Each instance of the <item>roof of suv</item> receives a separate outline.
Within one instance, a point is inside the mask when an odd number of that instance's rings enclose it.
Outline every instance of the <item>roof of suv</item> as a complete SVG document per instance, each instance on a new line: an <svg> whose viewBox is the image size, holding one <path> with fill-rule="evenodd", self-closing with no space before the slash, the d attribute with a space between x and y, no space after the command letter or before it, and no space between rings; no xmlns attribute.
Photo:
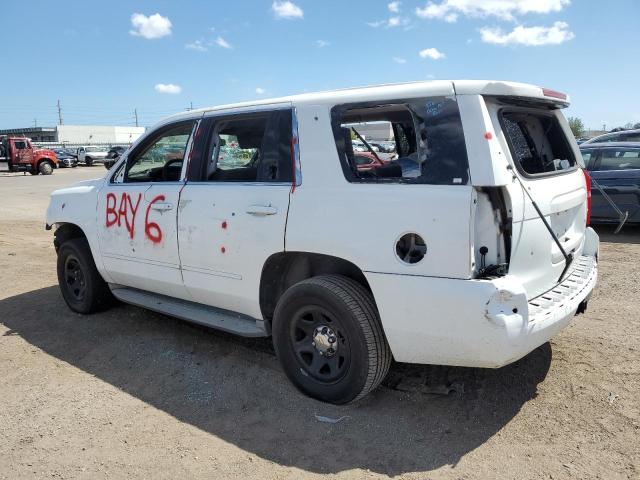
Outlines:
<svg viewBox="0 0 640 480"><path fill-rule="evenodd" d="M408 97L418 97L422 95L460 95L475 94L495 96L508 96L533 98L549 102L565 108L569 103L569 97L563 94L534 85L507 81L475 80L434 80L432 81L420 81L349 88L302 94L201 108L177 114L168 118L172 119L197 117L206 112L239 109L287 103L304 104L326 104L389 99Z"/></svg>
<svg viewBox="0 0 640 480"><path fill-rule="evenodd" d="M628 135L636 135L640 134L640 129L631 129L627 130L622 130L615 132L611 132L600 135L592 138L584 142L585 144L603 143L599 140L614 137L620 137Z"/></svg>
<svg viewBox="0 0 640 480"><path fill-rule="evenodd" d="M618 148L640 148L640 142L608 142L595 142L587 144L584 143L578 146L580 149L599 148L613 147Z"/></svg>

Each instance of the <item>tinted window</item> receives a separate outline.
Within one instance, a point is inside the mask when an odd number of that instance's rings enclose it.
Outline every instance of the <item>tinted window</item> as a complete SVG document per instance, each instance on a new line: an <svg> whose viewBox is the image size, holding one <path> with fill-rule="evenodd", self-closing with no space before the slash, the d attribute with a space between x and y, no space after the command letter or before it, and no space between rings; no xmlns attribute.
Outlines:
<svg viewBox="0 0 640 480"><path fill-rule="evenodd" d="M165 130L150 141L146 143L128 159L124 182L146 182L179 181L187 146L195 122L186 122Z"/></svg>
<svg viewBox="0 0 640 480"><path fill-rule="evenodd" d="M345 175L349 181L368 182L389 182L455 185L468 183L468 163L462 125L456 100L452 97L434 97L430 98L393 101L382 104L370 103L340 105L332 108L332 125L337 148ZM388 154L374 151L359 132L366 129L386 138L370 138L379 141L392 139L397 147L397 154ZM354 137L359 139L367 151L381 159L368 170L358 169L359 160L354 153Z"/></svg>
<svg viewBox="0 0 640 480"><path fill-rule="evenodd" d="M602 155L597 170L617 170L640 169L640 149L615 149L607 148L602 151Z"/></svg>
<svg viewBox="0 0 640 480"><path fill-rule="evenodd" d="M501 115L501 124L513 158L520 170L529 175L546 174L571 169L577 164L566 137L557 119L554 115L541 112L539 113L528 110L502 110Z"/></svg>
<svg viewBox="0 0 640 480"><path fill-rule="evenodd" d="M596 155L596 151L594 150L582 150L581 153L583 160L584 163L587 168L591 168L591 162L595 159Z"/></svg>
<svg viewBox="0 0 640 480"><path fill-rule="evenodd" d="M15 141L14 144L15 148L19 150L26 149L27 147L26 142L24 141Z"/></svg>
<svg viewBox="0 0 640 480"><path fill-rule="evenodd" d="M291 182L293 177L293 165L291 155L292 123L292 114L290 110L279 110L277 111L233 116L216 120L209 141L209 151L206 170L201 179L207 181L238 182Z"/></svg>

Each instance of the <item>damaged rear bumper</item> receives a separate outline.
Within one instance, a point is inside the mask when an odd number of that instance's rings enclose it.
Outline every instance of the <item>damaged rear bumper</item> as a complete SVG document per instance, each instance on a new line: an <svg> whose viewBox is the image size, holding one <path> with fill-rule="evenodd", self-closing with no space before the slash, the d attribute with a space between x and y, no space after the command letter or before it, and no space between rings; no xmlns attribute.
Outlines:
<svg viewBox="0 0 640 480"><path fill-rule="evenodd" d="M509 275L491 280L464 280L366 273L379 309L384 331L396 361L415 363L497 368L518 360L547 341L567 326L580 306L590 295L597 281L597 268L598 240L590 235L582 255L577 258L562 282L538 297L528 300L526 292L516 276Z"/></svg>

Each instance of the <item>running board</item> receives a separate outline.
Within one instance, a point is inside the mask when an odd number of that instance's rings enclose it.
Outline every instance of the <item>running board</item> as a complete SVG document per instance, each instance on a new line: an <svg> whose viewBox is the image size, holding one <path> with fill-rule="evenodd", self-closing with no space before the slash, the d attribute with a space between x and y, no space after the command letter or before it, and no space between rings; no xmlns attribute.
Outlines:
<svg viewBox="0 0 640 480"><path fill-rule="evenodd" d="M214 307L149 292L113 284L108 284L115 297L122 302L145 308L160 313L227 332L247 337L264 337L268 335L263 321L248 316Z"/></svg>

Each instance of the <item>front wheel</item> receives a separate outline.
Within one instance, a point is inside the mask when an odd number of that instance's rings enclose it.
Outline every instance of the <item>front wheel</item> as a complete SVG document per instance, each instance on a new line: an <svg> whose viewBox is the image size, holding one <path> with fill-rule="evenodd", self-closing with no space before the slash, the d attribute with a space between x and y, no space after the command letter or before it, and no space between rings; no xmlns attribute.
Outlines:
<svg viewBox="0 0 640 480"><path fill-rule="evenodd" d="M53 172L53 167L50 162L45 161L39 164L38 168L39 172L43 175L51 175Z"/></svg>
<svg viewBox="0 0 640 480"><path fill-rule="evenodd" d="M315 277L302 281L288 289L279 300L274 316L272 333L275 350L284 371L297 388L313 398L336 404L343 404L360 399L377 387L387 374L391 361L391 353L383 332L378 313L372 296L363 286L351 279L340 275L327 275Z"/></svg>
<svg viewBox="0 0 640 480"><path fill-rule="evenodd" d="M85 157L85 165L88 166L92 166L93 164L93 159L90 157Z"/></svg>
<svg viewBox="0 0 640 480"><path fill-rule="evenodd" d="M57 273L60 289L63 297L70 309L78 313L87 314L102 310L111 305L114 299L108 286L96 268L88 242L85 238L76 238L65 241L59 248L57 262Z"/></svg>

